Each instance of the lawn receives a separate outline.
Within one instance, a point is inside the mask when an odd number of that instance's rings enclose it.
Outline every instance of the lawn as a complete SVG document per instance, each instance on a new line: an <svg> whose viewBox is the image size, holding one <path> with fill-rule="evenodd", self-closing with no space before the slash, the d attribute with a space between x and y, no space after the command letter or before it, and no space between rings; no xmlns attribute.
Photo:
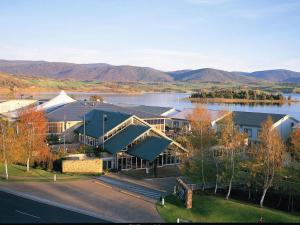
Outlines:
<svg viewBox="0 0 300 225"><path fill-rule="evenodd" d="M29 172L26 171L26 167L21 165L9 165L8 171L9 179L8 181L53 181L53 179L55 172L53 171L48 171L41 169L36 169L30 168ZM74 179L81 179L88 178L92 175L78 174L63 174L59 172L56 172L56 177L57 181L60 181ZM0 182L6 181L5 178L5 173L4 166L1 162L0 165Z"/></svg>
<svg viewBox="0 0 300 225"><path fill-rule="evenodd" d="M162 207L158 202L156 208L160 214L165 221L175 223L178 218L188 221L195 222L235 222L256 223L262 215L264 222L287 222L300 223L300 216L283 212L276 210L265 208L261 208L257 206L232 200L227 200L221 197L212 196L201 194L203 195L193 195L193 209L186 209L182 201L178 200L178 198L174 196L167 196L165 199L165 207Z"/></svg>

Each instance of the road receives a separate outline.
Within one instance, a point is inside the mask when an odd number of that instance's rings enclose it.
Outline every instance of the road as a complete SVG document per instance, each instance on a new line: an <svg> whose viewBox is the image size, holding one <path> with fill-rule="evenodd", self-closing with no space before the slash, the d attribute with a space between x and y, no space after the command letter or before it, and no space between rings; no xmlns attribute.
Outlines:
<svg viewBox="0 0 300 225"><path fill-rule="evenodd" d="M3 183L0 187L0 189L13 191L21 194L39 198L42 200L49 200L60 205L54 205L62 208L69 209L68 207L59 206L61 205L68 206L79 210L75 212L81 213L80 209L93 214L89 215L95 215L105 220L114 222L137 223L142 223L151 222L160 223L164 222L158 213L155 206L156 200L147 200L142 196L139 198L130 194L126 190L122 191L118 188L110 187L104 183L96 179L89 180L80 180L57 182L13 182Z"/></svg>
<svg viewBox="0 0 300 225"><path fill-rule="evenodd" d="M71 211L41 203L14 195L0 191L0 197L1 201L0 208L0 223L104 223L108 223L108 221L103 220Z"/></svg>

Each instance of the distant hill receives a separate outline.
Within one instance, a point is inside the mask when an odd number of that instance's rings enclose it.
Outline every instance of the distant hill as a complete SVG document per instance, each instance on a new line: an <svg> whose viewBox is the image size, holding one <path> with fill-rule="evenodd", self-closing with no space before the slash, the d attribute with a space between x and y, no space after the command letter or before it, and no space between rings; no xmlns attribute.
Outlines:
<svg viewBox="0 0 300 225"><path fill-rule="evenodd" d="M0 60L0 72L2 72L19 75L44 76L52 78L67 79L69 78L81 80L92 80L115 81L125 82L144 81L150 82L157 81L171 81L174 79L164 72L150 68L143 67L127 66L114 66L106 64L101 63L93 64L79 64L59 62L33 61L17 61Z"/></svg>
<svg viewBox="0 0 300 225"><path fill-rule="evenodd" d="M298 72L291 71L289 70L278 69L276 70L272 70L258 71L246 74L246 76L251 77L253 77L257 79L264 80L272 82L294 82L299 83L300 81L300 73Z"/></svg>
<svg viewBox="0 0 300 225"><path fill-rule="evenodd" d="M23 87L27 87L29 86L27 82L21 79L15 77L8 74L0 73L0 87L6 88L10 88L19 87L17 88Z"/></svg>
<svg viewBox="0 0 300 225"><path fill-rule="evenodd" d="M59 79L72 79L85 81L86 80L96 80L116 82L170 82L174 81L191 82L197 81L202 82L238 83L254 83L263 81L272 82L295 82L300 83L300 73L288 70L279 69L277 70L272 70L258 71L250 73L246 72L231 72L210 68L206 68L194 70L183 70L168 72L162 71L147 67L127 66L116 66L103 63L85 64L80 64L60 62L34 61L10 60L0 60L0 72L16 75L45 77Z"/></svg>
<svg viewBox="0 0 300 225"><path fill-rule="evenodd" d="M258 81L255 78L249 77L242 74L237 74L233 72L229 72L221 70L213 69L209 68L205 68L203 69L194 70L190 70L175 72L177 71L168 73L176 80L181 81L193 81L214 82L229 82L250 83Z"/></svg>

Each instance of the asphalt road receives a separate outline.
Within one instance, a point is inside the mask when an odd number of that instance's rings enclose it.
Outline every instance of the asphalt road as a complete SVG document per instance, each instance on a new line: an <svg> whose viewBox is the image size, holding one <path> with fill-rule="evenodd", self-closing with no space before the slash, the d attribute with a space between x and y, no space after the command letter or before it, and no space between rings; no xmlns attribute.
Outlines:
<svg viewBox="0 0 300 225"><path fill-rule="evenodd" d="M0 191L0 223L108 223L108 221L103 220L64 209L40 203L35 201L20 197Z"/></svg>

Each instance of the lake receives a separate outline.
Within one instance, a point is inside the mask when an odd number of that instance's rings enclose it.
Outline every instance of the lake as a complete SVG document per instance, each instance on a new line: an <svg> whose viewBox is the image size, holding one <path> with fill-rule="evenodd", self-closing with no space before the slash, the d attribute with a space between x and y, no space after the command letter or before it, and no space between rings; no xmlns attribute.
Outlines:
<svg viewBox="0 0 300 225"><path fill-rule="evenodd" d="M104 97L104 100L110 103L117 104L132 104L141 105L160 106L173 107L177 109L181 110L185 108L191 108L197 106L195 104L183 99L189 96L189 93L146 93L138 95L123 94L117 93L110 94L104 93L89 93L67 92L70 95L74 95L77 99L81 99L88 98L88 95L94 94L98 94ZM296 103L279 105L251 105L239 104L217 103L209 103L204 105L206 105L208 109L220 110L223 109L238 111L262 112L271 113L288 114L300 120L300 103ZM287 97L290 96L294 99L300 100L300 94L283 94ZM45 96L49 97L49 95L53 96L58 93L44 93L43 95L39 94L40 97Z"/></svg>
<svg viewBox="0 0 300 225"><path fill-rule="evenodd" d="M184 93L147 93L145 94L132 96L132 95L117 94L107 95L103 95L105 101L112 103L140 104L155 106L164 106L173 107L177 109L181 110L185 108L192 108L197 105L187 100L183 100L184 98L189 97L190 94ZM205 104L208 109L212 109L217 110L225 109L233 111L239 111L262 112L271 113L288 114L300 120L300 102L298 103L287 104L279 105L255 105L239 104L217 103L209 103ZM294 99L300 100L300 94L285 94L286 97L290 96Z"/></svg>

